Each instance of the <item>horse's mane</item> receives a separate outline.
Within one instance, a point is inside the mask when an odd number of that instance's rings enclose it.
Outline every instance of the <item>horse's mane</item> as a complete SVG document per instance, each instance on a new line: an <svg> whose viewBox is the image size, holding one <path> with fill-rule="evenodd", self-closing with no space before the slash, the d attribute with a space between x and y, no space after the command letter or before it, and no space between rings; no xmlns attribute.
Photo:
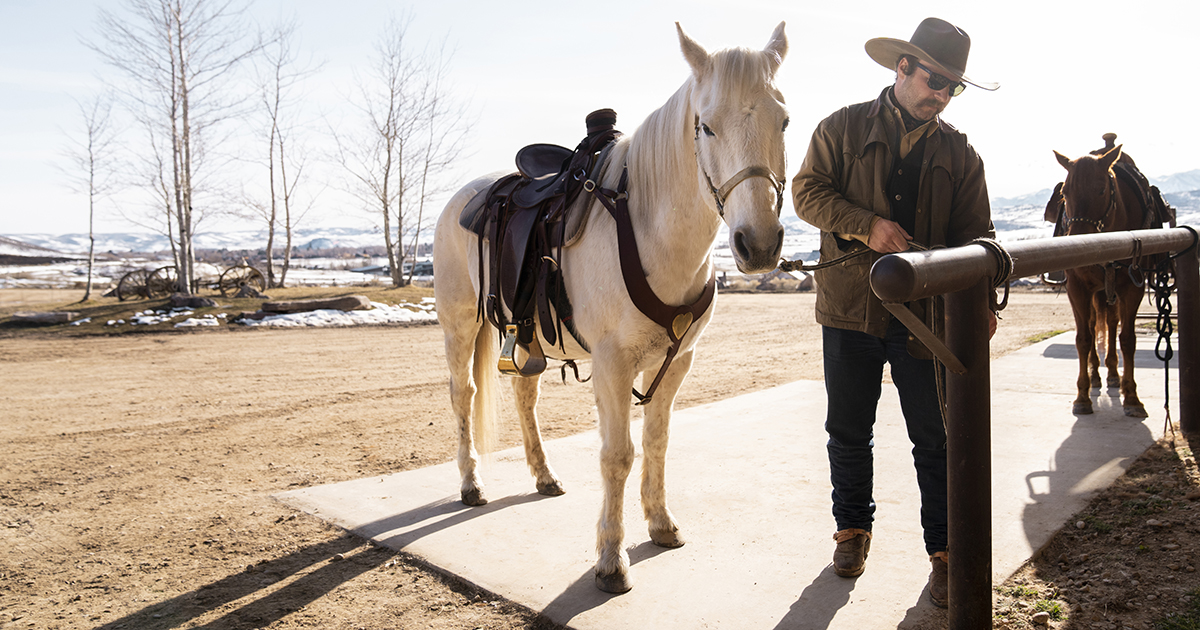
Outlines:
<svg viewBox="0 0 1200 630"><path fill-rule="evenodd" d="M649 114L642 124L629 136L625 159L631 171L630 188L644 200L649 193L661 194L670 190L672 198L696 191L694 146L689 142L679 142L680 138L691 138L694 132L696 114L691 108L691 96L696 83L695 77L690 75L685 82L661 107ZM771 85L773 69L779 63L763 51L743 48L729 48L712 54L708 74L719 83L724 94L752 94L764 84ZM782 102L782 96L776 91L775 97ZM654 160L645 158L652 155Z"/></svg>

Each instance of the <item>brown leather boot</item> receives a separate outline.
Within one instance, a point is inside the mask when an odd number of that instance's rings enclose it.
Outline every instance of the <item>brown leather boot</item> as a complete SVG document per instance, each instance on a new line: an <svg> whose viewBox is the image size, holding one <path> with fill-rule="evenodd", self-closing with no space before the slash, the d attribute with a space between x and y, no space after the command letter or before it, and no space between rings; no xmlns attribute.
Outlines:
<svg viewBox="0 0 1200 630"><path fill-rule="evenodd" d="M930 598L934 605L943 608L947 608L948 600L948 586L947 582L948 572L948 553L944 551L933 554L930 558L932 569L929 580L929 590Z"/></svg>
<svg viewBox="0 0 1200 630"><path fill-rule="evenodd" d="M833 538L837 543L833 559L834 570L837 575L843 577L856 577L863 573L865 566L865 561L869 552L872 534L866 530L855 528L850 528L836 532Z"/></svg>

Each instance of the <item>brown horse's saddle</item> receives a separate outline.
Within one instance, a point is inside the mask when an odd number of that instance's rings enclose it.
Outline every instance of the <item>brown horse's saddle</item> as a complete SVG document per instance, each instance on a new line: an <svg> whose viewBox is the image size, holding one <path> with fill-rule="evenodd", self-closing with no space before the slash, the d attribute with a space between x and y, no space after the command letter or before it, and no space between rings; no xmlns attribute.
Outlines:
<svg viewBox="0 0 1200 630"><path fill-rule="evenodd" d="M506 336L501 362L503 366L515 343L527 352L529 360L520 368L511 363L502 371L528 376L544 371L546 364L535 330L535 311L543 337L552 345L560 342L564 325L584 350L588 345L575 331L560 268L561 250L577 242L586 226L591 199L580 195L588 183L597 181L609 149L620 133L614 129L616 113L606 108L587 115L588 136L573 150L550 144L532 144L520 150L516 157L518 171L500 178L488 189L477 194L465 207L459 217L460 225L479 236L478 256L481 271L478 310Z"/></svg>
<svg viewBox="0 0 1200 630"><path fill-rule="evenodd" d="M1167 225L1175 228L1176 222L1175 209L1164 200L1158 187L1151 184L1138 168L1132 157L1122 150L1121 155L1113 166L1113 173L1127 185L1138 191L1143 213L1143 229L1160 228ZM1062 192L1064 183L1060 182L1055 187L1047 204L1044 216L1045 221L1055 224L1054 236L1065 235L1065 227L1062 218L1062 211L1065 205L1065 199ZM1102 136L1106 146L1090 152L1094 155L1102 155L1115 147L1116 134L1107 133Z"/></svg>
<svg viewBox="0 0 1200 630"><path fill-rule="evenodd" d="M1142 229L1159 228L1165 226L1175 227L1175 210L1163 197L1157 186L1153 186L1126 151L1122 150L1121 155L1112 166L1112 172L1128 186L1138 192L1142 213ZM1062 195L1062 181L1055 186L1046 205L1045 218L1046 222L1055 223L1054 236L1060 236L1067 233L1062 220L1062 210L1066 202ZM1103 155L1116 147L1117 133L1104 133L1104 147L1091 151L1091 155Z"/></svg>

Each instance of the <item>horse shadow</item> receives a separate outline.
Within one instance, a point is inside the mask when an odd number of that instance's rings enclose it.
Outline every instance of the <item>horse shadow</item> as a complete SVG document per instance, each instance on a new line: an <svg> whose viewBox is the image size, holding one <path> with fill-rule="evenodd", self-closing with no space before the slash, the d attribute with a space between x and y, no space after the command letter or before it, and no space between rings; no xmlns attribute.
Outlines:
<svg viewBox="0 0 1200 630"><path fill-rule="evenodd" d="M485 517L501 510L537 501L554 498L534 493L507 496L492 500L481 506L467 506L456 496L451 496L396 514L354 527L352 531L356 534L394 549L402 549L427 536L456 526L477 518ZM421 523L425 524L400 533L386 535L391 532Z"/></svg>
<svg viewBox="0 0 1200 630"><path fill-rule="evenodd" d="M566 627L569 622L580 614L599 607L609 601L623 595L604 592L595 587L594 570L590 568L576 579L541 611L541 615L546 619ZM655 557L670 550L659 546L648 540L629 549L628 553L631 566Z"/></svg>
<svg viewBox="0 0 1200 630"><path fill-rule="evenodd" d="M139 611L99 626L97 630L112 630L134 628L150 630L184 627L211 630L239 627L265 627L300 609L360 575L379 567L396 557L397 553L380 547L369 548L353 553L365 543L348 533L333 540L312 545L269 561L254 565L252 569L233 574L173 598L151 604ZM298 575L294 580L267 595L230 610L220 617L202 625L189 625L192 621Z"/></svg>
<svg viewBox="0 0 1200 630"><path fill-rule="evenodd" d="M1135 443L1153 444L1154 437L1150 429L1141 421L1123 416L1119 391L1115 388L1100 391L1098 398L1110 398L1109 404L1097 407L1097 414L1076 415L1069 434L1057 448L1046 470L1030 472L1024 476L1029 502L1024 506L1022 520L1025 538L1035 553L1050 541L1053 533L1069 515L1064 515L1060 506L1080 494L1093 494L1102 490L1101 483L1113 472L1112 467L1124 468L1141 453L1130 453L1122 444ZM1104 415L1115 415L1119 421L1129 421L1121 430L1119 440L1112 435L1113 428Z"/></svg>
<svg viewBox="0 0 1200 630"><path fill-rule="evenodd" d="M317 600L348 582L397 558L435 573L457 590L465 587L452 576L399 550L406 545L427 535L509 507L549 497L534 494L504 497L478 507L468 507L455 497L437 501L357 527L333 540L313 545L251 567L173 598L151 604L139 611L97 627L97 630L124 630L130 628L150 630L184 627L212 630L240 627L265 627ZM286 580L287 584L262 597L246 603L203 625L190 625L196 619L269 589ZM375 536L435 518L422 527L379 540L372 540ZM465 590L477 590L467 585Z"/></svg>

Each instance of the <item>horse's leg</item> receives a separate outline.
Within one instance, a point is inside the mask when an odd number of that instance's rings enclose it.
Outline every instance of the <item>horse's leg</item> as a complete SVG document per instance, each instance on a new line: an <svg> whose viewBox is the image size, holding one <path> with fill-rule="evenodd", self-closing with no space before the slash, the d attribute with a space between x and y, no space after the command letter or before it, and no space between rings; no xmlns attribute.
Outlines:
<svg viewBox="0 0 1200 630"><path fill-rule="evenodd" d="M476 445L475 424L473 420L475 414L485 413L476 397L480 387L487 388L489 384L478 381L473 365L476 360L477 344L489 341L481 338L491 334L490 326L483 325L468 326L451 324L451 318L442 313L440 317L446 336L445 342L447 359L451 374L450 383L452 408L457 421L459 445L457 459L462 481L460 495L464 504L474 506L485 505L487 501L478 472L479 454ZM474 322L473 315L469 321ZM485 373L484 379L489 378Z"/></svg>
<svg viewBox="0 0 1200 630"><path fill-rule="evenodd" d="M527 462L531 473L536 478L536 487L539 494L550 496L562 495L565 491L561 483L549 465L543 446L536 411L540 390L540 378L536 376L512 378L512 382L515 395L518 414L520 421Z"/></svg>
<svg viewBox="0 0 1200 630"><path fill-rule="evenodd" d="M604 496L602 509L597 528L597 551L599 556L595 571L595 584L600 590L612 593L624 593L632 588L629 578L629 558L623 546L623 499L625 483L631 470L635 455L629 428L632 386L634 375L631 361L615 348L598 347L593 354L593 380L599 418L599 430L601 438L600 462Z"/></svg>
<svg viewBox="0 0 1200 630"><path fill-rule="evenodd" d="M1079 370L1077 380L1077 397L1073 404L1073 414L1093 414L1092 403L1090 397L1089 352L1094 352L1094 334L1093 295L1081 286L1081 282L1068 282L1067 288L1076 324L1076 336L1075 343L1079 360Z"/></svg>
<svg viewBox="0 0 1200 630"><path fill-rule="evenodd" d="M1104 311L1106 331L1106 344L1105 365L1107 369L1106 386L1111 388L1120 386L1121 380L1118 370L1119 365L1117 348L1119 325L1119 309L1117 305L1108 305L1105 301L1105 307Z"/></svg>
<svg viewBox="0 0 1200 630"><path fill-rule="evenodd" d="M1119 337L1124 368L1120 383L1124 412L1126 416L1141 418L1148 417L1148 413L1137 395L1137 388L1134 376L1134 367L1136 347L1136 317L1143 295L1143 289L1131 283L1131 287L1123 292L1118 302L1120 321L1120 330Z"/></svg>
<svg viewBox="0 0 1200 630"><path fill-rule="evenodd" d="M669 426L675 397L692 364L694 352L688 351L677 356L664 376L651 402L645 406L645 418L643 430L643 466L641 486L641 498L645 517L648 522L650 539L661 547L675 548L683 546L685 542L680 533L678 524L667 506L665 484L665 462L669 436ZM644 375L643 386L648 386L658 371L653 368Z"/></svg>
<svg viewBox="0 0 1200 630"><path fill-rule="evenodd" d="M1089 327L1094 333L1094 340L1099 340L1104 338L1103 330L1105 329L1107 318L1101 315L1106 311L1103 293L1095 293L1092 300L1092 309L1089 315ZM1090 383L1091 389L1099 389L1102 385L1099 369L1101 362L1097 343L1093 343L1089 348L1088 361L1089 367Z"/></svg>

